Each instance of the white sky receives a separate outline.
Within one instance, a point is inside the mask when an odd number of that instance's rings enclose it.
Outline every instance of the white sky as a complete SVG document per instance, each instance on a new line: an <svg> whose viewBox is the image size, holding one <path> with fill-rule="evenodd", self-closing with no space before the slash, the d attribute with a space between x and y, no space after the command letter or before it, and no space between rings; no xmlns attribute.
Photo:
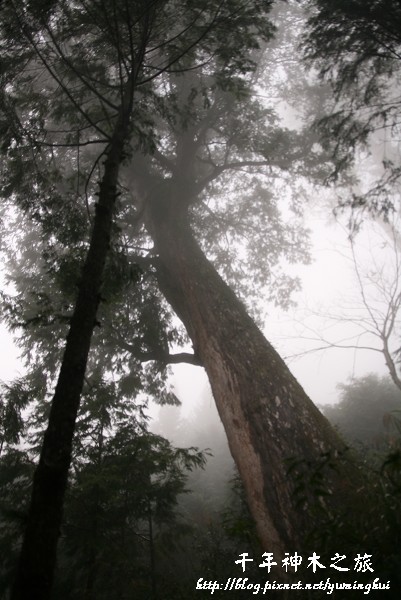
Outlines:
<svg viewBox="0 0 401 600"><path fill-rule="evenodd" d="M311 225L313 246L312 255L314 262L308 266L299 266L296 270L302 279L302 290L297 296L297 307L288 313L278 312L267 324L265 332L283 357L288 357L307 348L322 346L319 341L307 343L301 336L314 336L313 332L304 329L303 323L312 323L319 333L319 328L325 325L329 328L327 336L334 342L354 334L355 328L345 323L335 324L309 316L305 318L313 309L322 312L344 312L345 317L349 316L348 309L353 298L359 301L356 279L350 263L351 255L347 241L347 234L341 226L333 222L329 225L321 218L315 217ZM373 351L331 348L320 352L314 352L298 358L286 359L287 364L313 401L318 404L333 403L338 399L337 384L346 382L349 377L360 377L370 372L374 372L380 375L387 374L383 356Z"/></svg>

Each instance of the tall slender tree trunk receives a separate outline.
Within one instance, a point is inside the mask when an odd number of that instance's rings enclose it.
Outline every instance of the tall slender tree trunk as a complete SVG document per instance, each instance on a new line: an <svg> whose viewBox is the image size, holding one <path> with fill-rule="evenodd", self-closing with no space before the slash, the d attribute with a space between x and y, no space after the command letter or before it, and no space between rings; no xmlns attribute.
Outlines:
<svg viewBox="0 0 401 600"><path fill-rule="evenodd" d="M308 512L299 508L293 495L295 485L288 473L289 459L303 459L318 464L325 452L334 457L344 450L344 445L285 365L283 361L248 315L244 307L207 259L199 247L191 231L185 208L171 196L164 196L149 203L147 214L148 228L154 240L158 258L158 277L161 290L185 326L192 340L195 350L207 372L220 417L224 425L231 451L237 465L264 550L274 552L283 557L286 551L301 549L304 534L310 531L311 523ZM359 471L353 464L345 462L344 466L329 472L328 491L338 501L338 491L342 489L343 499L354 494L349 480L360 481Z"/></svg>
<svg viewBox="0 0 401 600"><path fill-rule="evenodd" d="M134 83L137 73L133 73L127 87L115 128L107 153L88 253L84 264L75 307L71 322L56 388L51 407L48 425L44 438L39 462L34 477L31 501L15 582L11 596L12 600L46 600L50 598L56 562L56 552L63 512L63 505L71 458L73 438L93 330L95 326L104 268L109 248L120 165L124 158L124 147L129 131L129 121L132 110Z"/></svg>

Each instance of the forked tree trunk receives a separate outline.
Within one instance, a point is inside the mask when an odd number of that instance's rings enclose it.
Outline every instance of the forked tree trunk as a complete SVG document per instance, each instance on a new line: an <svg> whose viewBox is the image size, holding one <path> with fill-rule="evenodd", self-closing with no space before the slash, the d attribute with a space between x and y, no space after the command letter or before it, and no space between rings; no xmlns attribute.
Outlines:
<svg viewBox="0 0 401 600"><path fill-rule="evenodd" d="M284 556L284 552L301 549L304 535L311 529L310 514L299 508L293 495L294 483L288 473L288 459L302 459L317 464L326 452L333 457L344 450L344 445L324 417L311 401L279 356L249 316L244 307L204 255L193 236L185 214L171 198L163 197L148 207L148 228L154 240L158 258L158 277L161 290L185 326L192 340L195 350L207 372L220 417L224 425L232 455L237 465L264 550ZM348 481L360 481L359 470L351 463L344 460L338 472L329 469L328 492L338 502L338 491L342 490L342 501L355 493Z"/></svg>

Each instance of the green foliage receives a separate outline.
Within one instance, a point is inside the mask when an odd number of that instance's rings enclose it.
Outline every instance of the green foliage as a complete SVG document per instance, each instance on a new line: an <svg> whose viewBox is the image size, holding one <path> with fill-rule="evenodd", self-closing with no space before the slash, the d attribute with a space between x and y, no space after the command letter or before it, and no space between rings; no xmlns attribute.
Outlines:
<svg viewBox="0 0 401 600"><path fill-rule="evenodd" d="M21 378L16 380L11 384L2 383L0 389L0 456L3 449L4 445L12 445L18 443L21 435L24 431L24 421L22 412L28 405L34 396L36 390L32 386L32 382L27 378Z"/></svg>
<svg viewBox="0 0 401 600"><path fill-rule="evenodd" d="M88 4L53 4L51 20L45 21L33 6L18 2L6 7L7 18L2 25L0 41L8 57L2 73L0 109L10 126L5 137L2 189L10 208L4 217L7 227L4 243L13 293L3 297L2 315L17 335L29 365L37 361L51 378L56 373L73 308L83 260L86 255L102 161L132 59L143 5L115 1L106 4L95 0ZM230 158L282 155L288 167L291 142L290 135L276 133L277 117L250 100L250 80L256 67L260 45L271 39L274 28L267 17L271 3L263 1L250 4L235 0L223 3L207 0L201 3L156 2L145 6L154 21L146 65L140 79L133 109L131 147L126 149L127 160L140 165L144 154L164 179L169 174L153 159L160 153L181 163L185 139L192 136L196 155L187 154L198 172L206 175L214 161ZM162 362L169 348L186 340L184 333L172 323L171 313L160 297L154 275L154 253L141 221L141 211L133 203L132 190L121 184L112 246L105 272L98 320L102 328L96 329L91 362L135 383L137 393L144 391L166 402L175 400L165 387L166 369ZM306 248L299 222L287 231L277 207L265 191L257 188L233 214L233 236L220 227L218 211L211 222L200 207L197 218L210 251L229 279L244 288L249 284L249 263L258 271L255 298L259 295L259 287L271 282L280 290L270 296L285 304L296 283L281 275L278 262L284 257L299 258ZM234 268L228 266L227 251L235 258L235 246L247 242L250 251ZM160 357L161 367L139 365L147 356ZM223 210L229 213L238 200L238 196L229 203L222 197ZM189 168L190 186L197 185L198 173ZM256 237L257 222L267 223L265 229ZM174 61L174 68L164 72L167 57ZM234 234L234 227L241 220L245 221L243 229ZM271 269L261 258L265 252L270 255ZM186 164L178 164L181 173L186 172ZM157 81L152 76L160 71Z"/></svg>
<svg viewBox="0 0 401 600"><path fill-rule="evenodd" d="M79 598L89 593L98 598L121 598L132 595L134 589L138 597L146 597L152 587L152 580L164 562L163 554L171 545L170 532L174 526L177 542L181 525L176 509L179 495L186 493L187 472L205 465L205 455L196 448L175 448L164 438L148 431L143 408L122 396L117 385L94 376L87 384L77 425L71 474L65 507L65 516L59 554L59 575L56 582L55 596L65 599ZM25 451L16 451L8 444L0 460L0 483L2 500L0 504L0 548L3 556L7 557L0 572L0 596L3 597L12 580L28 501L34 465L29 458L39 450L37 441L46 423L47 402L33 403L25 417ZM19 382L8 388L15 394L20 389L25 390L26 405L39 397L30 395L27 385Z"/></svg>
<svg viewBox="0 0 401 600"><path fill-rule="evenodd" d="M303 542L302 552L316 552L325 556L333 556L339 552L348 558L355 557L363 547L363 552L369 554L374 562L374 577L379 577L381 581L391 581L390 598L397 598L399 583L399 566L401 558L399 550L400 512L400 495L382 469L381 474L377 469L373 460L366 454L359 456L348 448L343 455L334 456L322 455L321 460L313 463L300 459L290 461L288 474L294 483L294 501L302 504L310 522L310 532ZM350 482L345 479L337 492L338 504L334 513L329 510L326 499L332 492L329 486L329 470L339 468L343 460L351 451L354 455L353 460L359 462L360 478L359 496L350 503L347 494ZM351 570L341 573L341 581L351 583L355 582L355 573ZM372 580L372 572L358 574L358 581L365 584ZM350 598L359 598L360 592L350 592ZM369 527L365 527L368 519Z"/></svg>
<svg viewBox="0 0 401 600"><path fill-rule="evenodd" d="M388 376L381 378L374 375L369 375L341 386L341 400L337 405L322 407L326 415L353 448L349 449L360 463L360 471L364 480L360 489L360 506L345 504L334 519L325 509L324 494L328 491L325 482L325 470L319 467L297 470L297 479L300 486L298 492L305 498L306 494L311 493L313 510L319 515L319 526L311 530L311 540L331 550L335 550L341 540L342 552L356 552L362 541L364 545L375 558L375 574L385 580L391 580L394 597L400 584L399 575L399 566L401 561L399 532L401 531L400 514L401 491L400 480L401 475L400 464L401 428L399 419L400 401L400 393ZM371 527L366 530L366 521L361 522L358 515L362 514L362 507L371 506L372 516L379 505L381 509L381 520L372 519ZM332 457L327 464L330 468L335 468L340 457Z"/></svg>
<svg viewBox="0 0 401 600"><path fill-rule="evenodd" d="M323 133L326 144L332 149L336 165L336 175L351 165L357 147L368 147L372 142L372 135L379 130L388 144L383 159L384 172L381 178L373 184L367 195L354 194L347 203L354 207L366 207L370 210L387 212L394 206L394 195L401 172L399 161L395 152L399 131L400 102L398 91L400 76L401 36L400 32L401 8L398 0L376 0L372 2L338 0L329 3L322 0L316 0L311 5L307 31L303 40L303 48L307 60L319 69L320 77L331 84L337 102L331 107L330 114L320 121L320 129ZM377 138L372 143L378 143Z"/></svg>
<svg viewBox="0 0 401 600"><path fill-rule="evenodd" d="M19 551L19 541L25 525L25 520L31 488L34 465L29 458L26 452L8 447L0 456L0 554L2 558L0 569L0 598L6 598L5 592L12 583Z"/></svg>
<svg viewBox="0 0 401 600"><path fill-rule="evenodd" d="M394 426L398 422L393 418L398 416L401 409L401 396L400 391L387 376L381 378L372 374L339 386L341 394L339 403L334 405L322 407L323 412L332 423L337 426L348 442L354 445L361 443L366 446L381 448L387 448L397 437L397 432Z"/></svg>
<svg viewBox="0 0 401 600"><path fill-rule="evenodd" d="M112 125L115 121L120 89L127 76L127 62L132 55L140 7L115 1L107 4L95 1L87 5L56 5L50 21L44 25L33 10L24 13L19 3L15 3L15 14L10 13L10 26L20 41L11 52L4 73L4 111L10 104L17 113L18 139L10 140L3 175L3 190L32 218L38 221L49 238L44 252L61 285L73 292L89 228L103 152ZM251 161L265 169L287 169L307 153L293 134L281 128L277 115L252 98L251 82L263 44L271 40L274 28L268 18L271 2L261 1L250 3L234 0L222 3L205 0L201 3L186 2L177 9L176 2L157 2L148 7L155 19L147 64L138 88L132 117L133 135L126 155L138 163L137 153L146 154L160 176L170 177L166 165L172 159L183 178L189 177L190 187L196 186L202 174L208 179L214 165L223 170L229 169L225 162ZM196 220L210 254L231 282L241 289L250 289L251 275L258 283L254 291L254 300L269 288L272 299L285 305L297 283L280 273L279 260L304 260L307 253L305 234L294 212L291 226L282 220L275 199L266 190L272 183L268 177L260 184L251 176L242 190L238 179L228 191L226 178L211 191L221 207L207 195L198 202ZM131 265L139 257L149 255L149 240L138 226L138 210L133 210L131 194L122 189L118 226L124 239L124 253ZM163 73L165 60L153 48L163 48L163 56L177 60L173 69ZM41 42L34 46L24 24L24 18ZM3 31L4 46L10 43L11 34ZM176 35L165 40L169 24ZM56 253L60 245L71 248L70 252ZM186 139L192 139L190 153L184 148ZM161 154L166 158L159 164L153 159ZM139 252L128 250L134 240ZM151 78L159 69L160 75L155 83ZM230 232L226 231L225 218L228 214ZM237 250L239 245L248 250L245 255ZM69 88L74 89L74 99L69 96ZM258 232L258 223L265 227Z"/></svg>
<svg viewBox="0 0 401 600"><path fill-rule="evenodd" d="M94 569L96 573L94 592L97 598L123 598L139 582L149 589L151 574L150 554L152 545L160 546L159 536L164 528L169 527L177 519L174 510L178 495L185 490L185 469L203 464L203 455L193 450L175 449L163 438L144 432L139 432L134 425L120 426L90 463L82 464L75 472L66 503L66 515L61 557L66 556L68 570L61 569L62 578L70 582L74 581L75 594L84 588Z"/></svg>
<svg viewBox="0 0 401 600"><path fill-rule="evenodd" d="M339 93L345 87L354 87L360 79L364 80L367 74L371 76L370 86L365 91L365 100L370 101L373 91L378 92L378 86L374 84L374 76L381 74L392 76L398 67L398 50L401 39L398 24L401 18L401 10L398 2L394 0L386 1L381 0L365 3L360 0L337 0L329 5L324 1L317 0L312 5L307 42L307 58L321 60L322 75L329 73L336 78L336 89Z"/></svg>

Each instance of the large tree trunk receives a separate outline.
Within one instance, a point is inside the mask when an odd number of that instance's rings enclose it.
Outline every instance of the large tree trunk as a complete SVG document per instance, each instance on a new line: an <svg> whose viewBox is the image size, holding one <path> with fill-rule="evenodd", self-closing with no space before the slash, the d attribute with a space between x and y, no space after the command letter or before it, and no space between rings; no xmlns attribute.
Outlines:
<svg viewBox="0 0 401 600"><path fill-rule="evenodd" d="M185 326L192 340L195 350L207 372L220 416L226 431L230 448L245 488L250 509L253 515L264 550L283 556L285 551L301 549L304 535L311 529L310 514L299 508L293 494L295 485L288 473L290 459L303 459L317 465L325 453L330 453L333 458L344 450L344 445L320 412L314 405L278 355L249 316L244 307L204 255L193 236L184 210L172 198L164 197L149 204L147 215L148 228L154 240L158 258L158 277L161 290ZM339 461L339 471L328 469L328 493L341 490L343 502L352 488L347 483L351 476L355 481L360 481L359 471L350 461Z"/></svg>

